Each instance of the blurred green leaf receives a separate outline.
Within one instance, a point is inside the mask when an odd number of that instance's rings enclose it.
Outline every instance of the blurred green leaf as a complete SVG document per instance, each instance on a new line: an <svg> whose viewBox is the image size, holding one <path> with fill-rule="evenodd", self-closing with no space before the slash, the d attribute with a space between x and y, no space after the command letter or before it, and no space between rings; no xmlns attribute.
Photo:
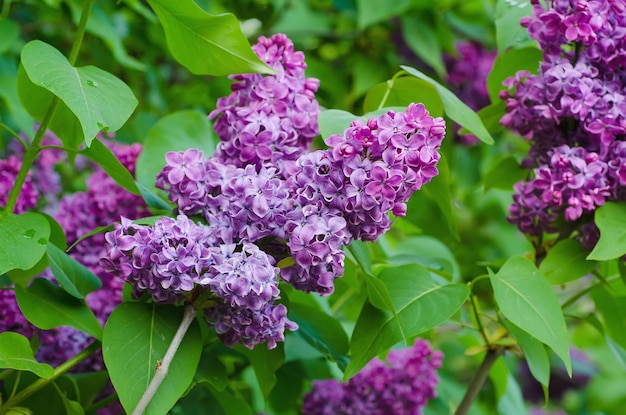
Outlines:
<svg viewBox="0 0 626 415"><path fill-rule="evenodd" d="M371 25L379 22L388 20L390 17L398 15L405 10L411 5L411 0L397 0L393 2L390 2L386 0L356 0L357 8L357 21L359 29L363 29Z"/></svg>
<svg viewBox="0 0 626 415"><path fill-rule="evenodd" d="M423 103L432 117L443 116L443 104L436 89L432 85L425 81L414 77L401 77L391 81L391 80L377 84L370 89L365 98L363 106L365 112L369 112L376 111L384 99L384 107L398 107L404 110L411 103Z"/></svg>
<svg viewBox="0 0 626 415"><path fill-rule="evenodd" d="M47 252L48 262L55 278L66 292L79 299L84 299L87 294L96 290L102 286L102 282L95 274L62 250L51 243L47 247Z"/></svg>
<svg viewBox="0 0 626 415"><path fill-rule="evenodd" d="M30 371L42 378L49 378L53 376L55 372L53 368L48 364L40 363L35 359L28 339L20 334L7 331L0 334L0 368L7 369L14 369L20 371Z"/></svg>
<svg viewBox="0 0 626 415"><path fill-rule="evenodd" d="M15 22L9 19L5 18L0 18L0 54L2 54L9 50L19 39L19 25Z"/></svg>
<svg viewBox="0 0 626 415"><path fill-rule="evenodd" d="M606 287L599 286L591 291L591 295L597 308L603 316L606 333L619 345L623 348L626 348L626 296L615 295L608 291Z"/></svg>
<svg viewBox="0 0 626 415"><path fill-rule="evenodd" d="M259 345L251 350L239 345L235 349L247 357L254 370L257 381L265 399L269 396L276 384L276 371L281 367L285 360L284 347L284 343L279 343L276 348L270 350L264 345ZM290 307L290 314L293 314L293 302Z"/></svg>
<svg viewBox="0 0 626 415"><path fill-rule="evenodd" d="M113 311L105 327L103 337L103 356L113 384L118 394L123 407L129 414L135 408L153 376L159 360L163 358L183 318L183 307L140 303L123 303ZM199 362L202 349L202 342L198 323L193 321L183 339L165 378L145 411L146 415L166 414L189 387Z"/></svg>
<svg viewBox="0 0 626 415"><path fill-rule="evenodd" d="M225 415L251 415L253 414L252 410L245 400L232 394L228 391L220 391L208 384L203 384L204 387L209 390L212 395L217 399L223 410Z"/></svg>
<svg viewBox="0 0 626 415"><path fill-rule="evenodd" d="M595 222L600 231L600 239L590 254L587 259L600 261L614 259L626 254L626 228L623 223L626 223L626 202L608 202L595 210Z"/></svg>
<svg viewBox="0 0 626 415"><path fill-rule="evenodd" d="M70 295L60 287L43 278L35 278L27 288L15 286L16 299L23 314L32 324L42 329L47 330L62 326L71 326L92 336L97 339L102 339L102 328L99 322L84 300L80 300Z"/></svg>
<svg viewBox="0 0 626 415"><path fill-rule="evenodd" d="M530 0L497 0L496 7L495 21L497 48L500 53L514 47L520 48L526 46L531 40L526 29L520 25L520 19L525 16L531 16L532 6Z"/></svg>
<svg viewBox="0 0 626 415"><path fill-rule="evenodd" d="M538 340L552 348L563 361L568 372L571 376L571 362L569 354L569 344L564 316L555 293L549 283L532 262L524 257L511 257L495 275L489 268L490 278L498 306L505 317L519 328Z"/></svg>
<svg viewBox="0 0 626 415"><path fill-rule="evenodd" d="M289 306L289 317L300 326L297 333L303 338L312 346L332 361L336 361L340 368L345 368L348 360L349 342L347 335L341 324L337 319L321 310L308 305L292 301Z"/></svg>
<svg viewBox="0 0 626 415"><path fill-rule="evenodd" d="M160 119L148 132L136 164L136 172L137 180L149 189L153 189L157 175L165 165L165 154L170 151L182 151L193 148L203 151L205 157L209 157L213 152L217 141L206 115L194 110L181 110L168 115Z"/></svg>
<svg viewBox="0 0 626 415"><path fill-rule="evenodd" d="M514 156L504 156L496 165L486 172L483 179L485 192L493 188L504 190L511 190L514 184L523 179L528 174L527 170L522 168L517 160Z"/></svg>
<svg viewBox="0 0 626 415"><path fill-rule="evenodd" d="M540 272L545 276L550 283L554 285L563 284L577 279L590 273L596 267L596 261L587 260L588 251L577 241L572 239L564 239L549 250L547 256L544 258L539 267Z"/></svg>
<svg viewBox="0 0 626 415"><path fill-rule="evenodd" d="M41 121L49 106L53 94L60 98L70 111L78 120L87 147L100 131L115 131L122 127L137 105L137 100L128 86L122 81L111 74L93 66L73 67L57 49L39 40L34 40L24 46L21 56L22 65L28 78L35 86L43 88L51 93L38 93L41 102L33 103L33 96L28 95L30 88L23 89L24 82L18 82L18 93L23 104L34 117ZM60 108L56 116L67 121L67 112ZM76 147L78 142L65 143L71 147ZM64 136L58 134L64 142ZM57 125L52 121L51 127Z"/></svg>
<svg viewBox="0 0 626 415"><path fill-rule="evenodd" d="M199 75L225 76L230 74L251 73L262 73L267 74L275 72L256 56L242 32L237 18L233 14L211 15L202 10L193 0L147 0L156 14L164 29L168 47L175 59L193 73Z"/></svg>
<svg viewBox="0 0 626 415"><path fill-rule="evenodd" d="M438 175L434 177L430 183L426 183L421 189L422 192L433 200L439 209L446 221L448 229L453 238L460 241L460 236L457 224L457 217L452 201L450 177L450 173L446 157L442 155L437 165Z"/></svg>
<svg viewBox="0 0 626 415"><path fill-rule="evenodd" d="M433 69L442 80L446 77L446 68L443 59L443 55L436 32L430 24L417 16L405 15L400 18L402 33L405 41L414 53Z"/></svg>
<svg viewBox="0 0 626 415"><path fill-rule="evenodd" d="M201 356L199 364L194 377L194 383L200 383L204 382L208 383L217 390L222 391L228 386L228 375L227 370L223 363L218 359L216 353L208 353L204 352Z"/></svg>
<svg viewBox="0 0 626 415"><path fill-rule="evenodd" d="M417 69L402 65L401 68L410 74L418 78L428 82L437 90L441 99L446 115L451 119L466 129L477 137L486 144L493 144L494 140L486 129L478 115L469 107L458 98L449 90Z"/></svg>
<svg viewBox="0 0 626 415"><path fill-rule="evenodd" d="M35 213L26 213L19 215L12 214L0 211L0 275L14 269L18 269L27 270L35 266L44 255L47 247L50 234L50 225L43 215Z"/></svg>
<svg viewBox="0 0 626 415"><path fill-rule="evenodd" d="M435 327L447 320L459 309L469 296L469 290L466 284L452 284L441 286L436 285L426 269L418 265L407 265L398 267L384 269L379 276L389 291L396 311L396 316L389 312L385 312L366 303L356 324L350 343L351 359L344 373L344 380L352 377L374 357L401 341L409 339Z"/></svg>
<svg viewBox="0 0 626 415"><path fill-rule="evenodd" d="M487 87L492 104L500 101L499 94L500 91L506 89L503 85L504 80L515 75L517 71L526 70L532 73L536 73L543 56L542 51L535 47L528 47L526 48L509 50L498 55L494 61L493 67L487 78Z"/></svg>

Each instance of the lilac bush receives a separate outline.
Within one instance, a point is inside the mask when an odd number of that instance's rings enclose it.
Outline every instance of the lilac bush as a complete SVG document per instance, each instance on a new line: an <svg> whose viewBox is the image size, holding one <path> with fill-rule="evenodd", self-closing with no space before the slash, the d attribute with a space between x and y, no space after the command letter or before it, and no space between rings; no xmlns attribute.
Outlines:
<svg viewBox="0 0 626 415"><path fill-rule="evenodd" d="M353 414L372 415L415 415L422 414L428 400L436 396L436 389L439 379L436 371L441 367L443 355L440 351L433 351L427 341L418 339L412 347L404 349L395 349L390 351L385 361L376 358L368 363L361 371L345 383L332 379L313 382L313 388L303 397L302 414L307 415L349 415Z"/></svg>
<svg viewBox="0 0 626 415"><path fill-rule="evenodd" d="M536 76L522 70L506 81L509 90L500 94L506 101L506 115L501 119L502 124L518 132L530 141L531 149L523 165L532 170L532 176L515 186L516 191L509 218L523 232L532 236L559 231L559 221L570 222L579 239L590 249L596 244L598 231L593 222L593 212L607 201L624 200L623 186L626 182L623 168L624 142L626 135L626 78L621 70L626 60L626 16L623 3L615 1L581 1L555 0L546 9L538 1L533 2L533 16L522 19L522 24L544 53Z"/></svg>
<svg viewBox="0 0 626 415"><path fill-rule="evenodd" d="M309 146L317 131L318 108L314 95L319 81L304 78L304 57L283 34L269 38L261 37L253 50L276 71L276 75L236 75L230 97L221 98L209 119L219 114L214 126L221 140L214 155L208 158L198 149L167 153L165 166L157 176L156 186L166 191L178 214L177 219L162 218L152 227L138 226L125 219L113 232L107 233L108 254L101 262L103 268L131 283L136 289L148 292L155 302L181 302L208 292L215 302L206 312L207 320L226 344L241 343L248 347L267 341L270 349L284 339L284 329L295 330L298 326L289 320L284 305L275 303L279 298L278 281L282 280L303 291L329 295L334 291L334 280L344 273L344 255L342 248L354 240L373 241L392 226L391 214L404 217L409 197L437 174L438 151L445 134L445 123L441 117L432 118L422 104L410 104L404 112L389 111L366 122L353 121L343 134L330 135L326 140L329 149L312 151ZM191 217L200 217L204 223L198 223Z"/></svg>

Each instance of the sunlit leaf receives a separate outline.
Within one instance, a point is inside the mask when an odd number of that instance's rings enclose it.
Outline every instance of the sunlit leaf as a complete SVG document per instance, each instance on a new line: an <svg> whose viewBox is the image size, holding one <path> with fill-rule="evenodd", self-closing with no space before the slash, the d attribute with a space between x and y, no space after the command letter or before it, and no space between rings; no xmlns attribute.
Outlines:
<svg viewBox="0 0 626 415"><path fill-rule="evenodd" d="M549 250L547 255L540 264L539 269L549 282L554 285L563 284L577 279L590 273L596 266L596 261L587 260L588 251L577 241L572 239L564 239Z"/></svg>
<svg viewBox="0 0 626 415"><path fill-rule="evenodd" d="M626 223L626 202L608 202L595 210L595 222L600 231L600 237L598 242L587 258L587 259L600 261L614 259L626 254L626 228L623 223Z"/></svg>
<svg viewBox="0 0 626 415"><path fill-rule="evenodd" d="M538 340L552 348L563 361L567 370L571 375L571 364L566 324L559 302L550 284L531 261L524 257L511 257L497 273L489 272L490 278L498 306L505 317L519 328Z"/></svg>
<svg viewBox="0 0 626 415"><path fill-rule="evenodd" d="M269 67L256 56L242 32L236 17L232 14L210 15L203 10L192 0L147 0L155 12L164 29L168 47L174 57L180 63L195 74L222 76L241 73L274 73Z"/></svg>
<svg viewBox="0 0 626 415"><path fill-rule="evenodd" d="M7 331L0 334L0 368L7 368L22 371L26 370L32 372L38 376L44 378L49 378L53 376L55 371L50 365L37 362L34 356L28 339L20 334Z"/></svg>
<svg viewBox="0 0 626 415"><path fill-rule="evenodd" d="M489 144L493 144L494 140L486 129L478 115L469 107L464 103L452 92L422 72L414 68L402 65L401 68L410 74L431 84L437 90L442 101L445 113L448 117L469 131L485 143Z"/></svg>

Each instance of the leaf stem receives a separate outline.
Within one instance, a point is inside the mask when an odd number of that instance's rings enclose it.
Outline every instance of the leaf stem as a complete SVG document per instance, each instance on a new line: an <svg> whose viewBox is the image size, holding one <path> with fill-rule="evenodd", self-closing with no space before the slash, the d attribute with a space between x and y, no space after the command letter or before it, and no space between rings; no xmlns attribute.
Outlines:
<svg viewBox="0 0 626 415"><path fill-rule="evenodd" d="M5 402L0 408L0 415L7 413L14 406L40 390L51 382L71 369L86 358L93 354L101 345L99 341L94 341L85 349L56 368L53 375L49 378L41 378L31 384Z"/></svg>
<svg viewBox="0 0 626 415"><path fill-rule="evenodd" d="M464 415L468 414L472 404L478 395L484 384L491 368L496 361L498 357L504 353L504 347L497 347L488 350L480 366L472 379L468 388L461 402L454 413L454 415Z"/></svg>
<svg viewBox="0 0 626 415"><path fill-rule="evenodd" d="M53 115L60 103L60 99L55 95L39 127L31 145L26 150L23 158L22 163L14 184L9 195L5 208L5 212L12 213L16 204L23 185L38 153L40 145L43 140L45 133Z"/></svg>
<svg viewBox="0 0 626 415"><path fill-rule="evenodd" d="M389 96L391 91L393 88L395 80L399 77L406 74L405 70L400 70L402 71L397 72L391 79L387 81L387 89L384 94L378 107L377 110L379 110L383 108Z"/></svg>
<svg viewBox="0 0 626 415"><path fill-rule="evenodd" d="M578 300L587 294L600 285L604 285L618 279L622 277L619 274L614 276L610 277L601 280L593 284L578 292L571 297L562 304L561 308L564 310L569 307L573 304Z"/></svg>
<svg viewBox="0 0 626 415"><path fill-rule="evenodd" d="M24 149L28 147L27 143L20 137L20 135L4 123L0 122L0 128L4 129L11 134L14 138L18 140Z"/></svg>
<svg viewBox="0 0 626 415"><path fill-rule="evenodd" d="M77 32L75 36L75 40L73 44L68 60L71 65L74 66L76 62L82 43L93 2L93 0L83 0L83 7L81 13L81 17L78 25Z"/></svg>
<svg viewBox="0 0 626 415"><path fill-rule="evenodd" d="M154 375L147 388L131 415L142 415L169 371L169 367L189 327L195 318L197 310L193 305L186 305L185 308L183 318L162 360L158 362Z"/></svg>
<svg viewBox="0 0 626 415"><path fill-rule="evenodd" d="M55 112L60 103L60 99L56 96L54 96L39 127L31 145L27 148L19 171L6 203L5 212L11 213L14 209L23 185L36 157L39 152L40 146L46 131ZM86 29L87 23L93 2L93 0L84 0L81 16L73 45L68 60L73 67L77 59L78 55Z"/></svg>
<svg viewBox="0 0 626 415"><path fill-rule="evenodd" d="M477 302L474 294L470 293L470 300L472 308L478 329L479 332L484 341L486 346L489 347L491 346L489 339L489 337L486 332L484 325L482 324L482 320L480 314Z"/></svg>

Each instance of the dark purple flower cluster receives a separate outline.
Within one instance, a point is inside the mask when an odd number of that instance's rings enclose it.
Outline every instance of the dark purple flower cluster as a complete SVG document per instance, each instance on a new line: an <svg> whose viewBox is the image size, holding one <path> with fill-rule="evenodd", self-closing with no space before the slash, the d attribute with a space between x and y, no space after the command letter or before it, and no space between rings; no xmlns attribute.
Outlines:
<svg viewBox="0 0 626 415"><path fill-rule="evenodd" d="M490 100L487 85L487 76L491 71L497 52L486 48L480 43L468 41L464 41L456 44L458 56L444 55L444 61L446 65L447 73L446 83L455 94L466 104L476 112L490 104ZM457 134L457 139L462 143L468 145L477 144L480 140L472 134ZM457 126L457 132L461 127Z"/></svg>
<svg viewBox="0 0 626 415"><path fill-rule="evenodd" d="M338 414L381 415L416 415L421 414L429 399L435 397L438 380L437 370L441 367L443 355L440 351L432 351L428 342L418 339L413 347L389 352L386 363L376 358L346 383L341 383L333 379L313 382L313 389L304 396L302 411L303 415L334 415Z"/></svg>
<svg viewBox="0 0 626 415"><path fill-rule="evenodd" d="M248 165L274 167L281 173L305 151L318 132L317 120L319 109L315 94L319 86L319 80L305 77L304 71L306 67L303 53L294 49L293 42L283 34L276 34L269 38L261 36L253 49L259 57L278 73L272 75L248 74L231 76L236 80L231 87L233 91L231 95L218 99L216 109L208 115L210 119L217 117L213 127L221 140L214 155L219 162L238 167Z"/></svg>
<svg viewBox="0 0 626 415"><path fill-rule="evenodd" d="M623 2L612 0L553 0L546 9L539 1L534 1L533 15L521 20L531 37L537 40L544 54L536 76L522 70L504 83L510 90L501 92L501 97L506 100L506 113L500 122L531 140L531 150L523 165L534 170L531 178L515 186L516 193L509 220L527 234L536 236L544 232L556 232L556 221L579 222L578 237L588 246L593 247L596 233L591 225L593 211L608 200L624 200L623 188L626 170L622 166L626 136L626 73L623 68L626 61L626 7Z"/></svg>
<svg viewBox="0 0 626 415"><path fill-rule="evenodd" d="M217 304L207 311L207 317L225 344L241 343L248 347L268 341L268 348L274 348L277 341L284 341L284 329L296 330L297 325L287 319L285 306L276 303L280 292L278 286L278 270L274 265L274 259L253 244L245 243L238 245L221 243L210 226L195 223L183 214L174 219L165 216L158 220L154 227L134 225L130 220L123 218L121 224L116 224L115 231L105 234L109 245L108 256L101 261L103 268L124 278L134 286L149 293L156 302L175 302L189 295L198 287L200 291L210 290Z"/></svg>

